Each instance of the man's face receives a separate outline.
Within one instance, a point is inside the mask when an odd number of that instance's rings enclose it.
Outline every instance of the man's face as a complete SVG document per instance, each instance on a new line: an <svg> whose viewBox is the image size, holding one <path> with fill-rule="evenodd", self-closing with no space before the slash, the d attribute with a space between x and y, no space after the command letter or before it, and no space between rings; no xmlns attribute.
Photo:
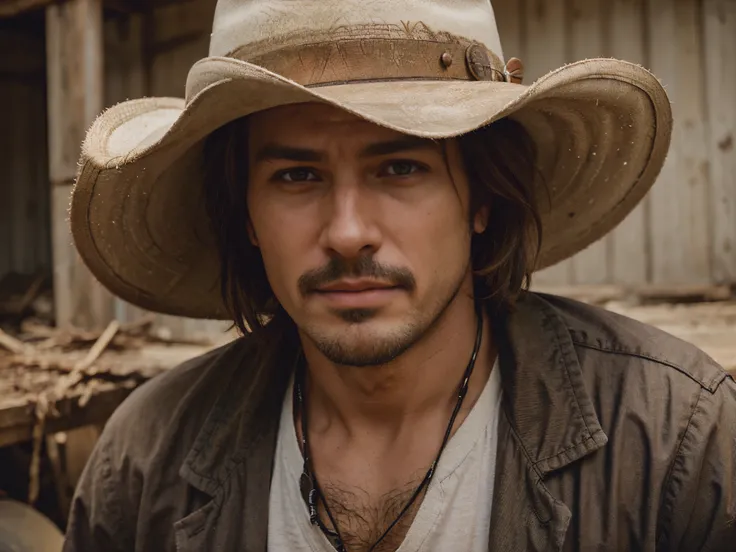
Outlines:
<svg viewBox="0 0 736 552"><path fill-rule="evenodd" d="M309 339L329 360L342 365L364 366L382 364L394 359L422 337L461 291L471 290L469 188L457 146L452 140L444 144L415 138L369 123L335 108L319 104L302 104L277 108L249 117L249 166L248 199L251 240L260 248L270 285L282 306L295 322L303 338ZM483 222L476 216L475 229L482 232Z"/></svg>

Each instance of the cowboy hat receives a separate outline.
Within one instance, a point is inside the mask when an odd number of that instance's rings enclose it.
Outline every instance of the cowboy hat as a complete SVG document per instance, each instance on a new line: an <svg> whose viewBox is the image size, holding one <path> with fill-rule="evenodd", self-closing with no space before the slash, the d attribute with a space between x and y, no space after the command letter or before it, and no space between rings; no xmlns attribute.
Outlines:
<svg viewBox="0 0 736 552"><path fill-rule="evenodd" d="M629 213L651 187L667 155L672 125L670 104L662 86L652 74L636 64L610 59L592 59L570 64L549 73L527 86L519 84L521 68L518 60L505 64L492 5L486 0L218 0L209 55L189 70L185 99L149 98L124 102L104 112L92 126L83 145L80 171L71 200L71 228L80 255L102 284L127 301L150 310L189 317L228 318L219 293L219 261L203 203L203 141L215 129L235 119L272 107L305 102L320 102L341 108L369 121L409 135L438 139L461 135L508 116L523 125L536 145L544 239L537 268L547 267L578 252L611 230Z"/></svg>

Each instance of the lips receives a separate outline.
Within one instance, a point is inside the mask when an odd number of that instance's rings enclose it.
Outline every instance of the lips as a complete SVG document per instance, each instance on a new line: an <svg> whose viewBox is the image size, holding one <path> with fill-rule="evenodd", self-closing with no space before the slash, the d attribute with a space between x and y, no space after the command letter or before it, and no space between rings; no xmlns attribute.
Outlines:
<svg viewBox="0 0 736 552"><path fill-rule="evenodd" d="M396 298L396 294L402 291L402 287L372 280L343 280L319 287L314 295L332 308L340 310L351 309L380 309L386 307Z"/></svg>
<svg viewBox="0 0 736 552"><path fill-rule="evenodd" d="M320 287L316 291L320 293L356 293L397 289L395 285L369 280L342 280Z"/></svg>

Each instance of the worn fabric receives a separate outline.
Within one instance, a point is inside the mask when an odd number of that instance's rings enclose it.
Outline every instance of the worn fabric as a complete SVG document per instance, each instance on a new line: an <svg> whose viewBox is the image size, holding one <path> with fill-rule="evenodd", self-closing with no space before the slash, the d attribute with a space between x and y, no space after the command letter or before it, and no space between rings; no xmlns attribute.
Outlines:
<svg viewBox="0 0 736 552"><path fill-rule="evenodd" d="M455 550L466 552L482 552L487 550L490 524L497 449L497 432L501 401L501 383L499 371L495 366L479 398L462 424L450 440L440 459L433 479L408 532L397 552L425 552ZM299 479L303 471L303 460L293 423L293 402L290 395L291 388L285 399L281 416L269 503L268 552L334 552L334 549L321 530L310 523L308 510L299 490Z"/></svg>
<svg viewBox="0 0 736 552"><path fill-rule="evenodd" d="M495 323L503 397L498 439L496 473L488 547L492 551L732 551L736 538L736 383L712 359L694 347L653 328L609 312L566 299L526 293L511 315ZM141 387L116 411L104 431L81 480L74 499L64 552L124 552L267 551L269 499L281 409L295 353L284 346L276 358L265 358L253 340L245 339L191 361Z"/></svg>

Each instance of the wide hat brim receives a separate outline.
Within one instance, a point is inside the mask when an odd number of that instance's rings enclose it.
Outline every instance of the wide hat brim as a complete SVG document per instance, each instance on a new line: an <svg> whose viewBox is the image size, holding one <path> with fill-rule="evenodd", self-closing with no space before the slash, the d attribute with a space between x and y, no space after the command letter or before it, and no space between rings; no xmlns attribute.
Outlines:
<svg viewBox="0 0 736 552"><path fill-rule="evenodd" d="M148 98L121 103L99 116L84 141L79 176L72 195L71 228L79 254L99 281L122 299L151 311L197 318L229 318L220 296L219 275L220 265L203 203L203 140L216 128L251 113L286 104L321 102L333 105L380 125L414 136L438 139L461 135L508 116L522 124L537 145L539 178L537 185L543 225L543 242L537 270L570 257L605 235L624 219L652 186L666 158L672 130L671 106L663 87L651 73L636 64L610 59L591 59L567 65L544 76L529 86L493 81L417 80L353 83L308 88L256 65L235 59L210 57L196 63L187 82L187 99Z"/></svg>

